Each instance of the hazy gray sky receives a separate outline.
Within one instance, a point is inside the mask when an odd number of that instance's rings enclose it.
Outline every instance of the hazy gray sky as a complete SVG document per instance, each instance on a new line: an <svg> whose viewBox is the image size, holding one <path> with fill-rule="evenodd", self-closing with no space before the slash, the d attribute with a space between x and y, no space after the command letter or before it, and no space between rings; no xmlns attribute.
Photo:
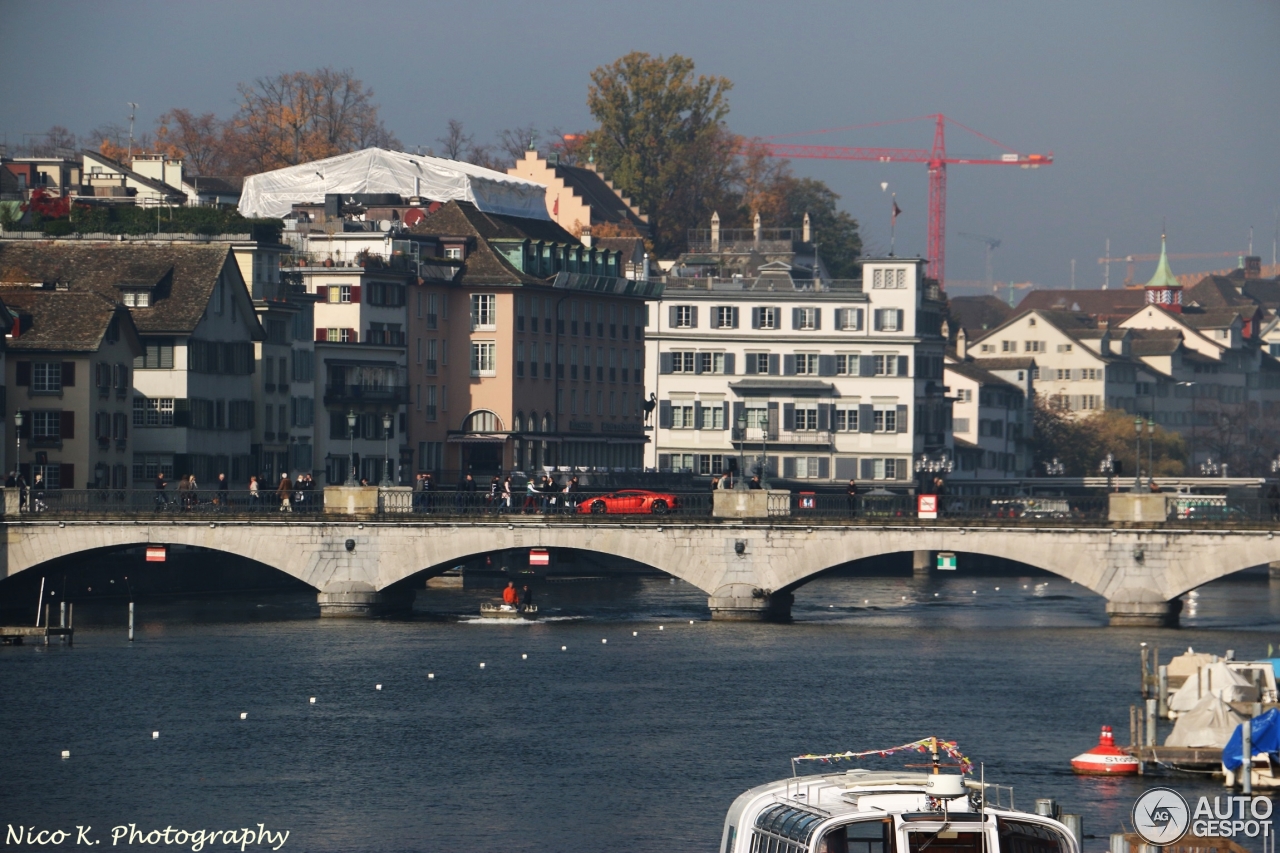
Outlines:
<svg viewBox="0 0 1280 853"><path fill-rule="evenodd" d="M235 110L235 84L255 77L328 65L351 68L376 91L386 123L406 145L434 145L449 118L461 119L480 139L525 123L570 130L591 125L585 102L589 71L631 50L690 55L700 71L732 79L730 126L739 133L759 136L943 113L1022 152L1054 152L1056 165L1035 171L1004 167L952 166L949 172L947 273L950 280L984 278L984 246L957 236L960 230L999 237L995 277L1066 287L1075 257L1078 287L1099 286L1104 239L1111 237L1113 254L1157 252L1162 219L1167 221L1171 252L1244 251L1249 227L1255 226L1255 251L1270 263L1280 189L1280 4L1274 0L1195 2L856 2L555 2L392 0L377 3L311 2L25 2L3 0L0 9L11 47L0 55L0 133L11 142L59 123L80 134L106 122L126 123L129 101L139 102L138 127L151 130L157 115L174 106L229 115ZM899 221L898 254L925 252L927 179L924 165L796 160L794 172L825 179L860 222L869 248L888 247L888 203L879 183L888 180L905 213ZM920 124L795 139L824 144L930 146L933 128ZM950 153L987 156L997 150L961 132L948 132ZM1174 271L1214 268L1224 263L1183 261Z"/></svg>

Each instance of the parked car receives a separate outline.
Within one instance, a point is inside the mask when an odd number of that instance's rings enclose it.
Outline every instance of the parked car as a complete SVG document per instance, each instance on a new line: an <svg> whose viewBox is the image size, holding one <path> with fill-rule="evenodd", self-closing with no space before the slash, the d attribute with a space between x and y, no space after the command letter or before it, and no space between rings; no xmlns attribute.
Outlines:
<svg viewBox="0 0 1280 853"><path fill-rule="evenodd" d="M673 494L641 490L620 490L616 492L581 499L578 505L577 513L604 514L664 514L678 509L679 503L677 496Z"/></svg>

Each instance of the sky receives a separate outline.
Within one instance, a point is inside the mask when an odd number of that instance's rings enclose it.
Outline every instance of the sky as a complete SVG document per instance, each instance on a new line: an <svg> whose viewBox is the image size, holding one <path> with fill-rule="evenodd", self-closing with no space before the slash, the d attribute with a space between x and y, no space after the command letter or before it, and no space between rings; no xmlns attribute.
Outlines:
<svg viewBox="0 0 1280 853"><path fill-rule="evenodd" d="M451 117L486 141L505 128L530 124L569 132L593 125L585 103L590 71L633 50L689 56L701 72L731 79L729 127L739 134L763 137L942 113L1022 153L1053 153L1056 162L1042 169L953 165L948 171L947 280L984 280L986 244L959 232L1001 239L993 256L995 280L1068 288L1073 258L1077 288L1100 287L1105 240L1115 256L1159 251L1160 229L1167 228L1171 253L1245 252L1252 226L1255 252L1271 263L1280 197L1280 4L1277 0L1008 2L905 0L894 2L691 2L687 0L524 2L514 0L339 2L121 0L110 2L0 0L5 30L28 34L23 48L0 52L0 142L61 125L81 134L105 123L127 124L130 101L136 102L139 133L172 106L229 116L235 111L236 83L288 71L347 67L374 90L385 124L408 146L437 146ZM825 180L860 223L869 251L888 250L890 202L883 181L903 211L896 234L897 255L925 254L928 178L923 164L793 160L794 173ZM934 127L926 121L799 137L787 141L828 145L930 147ZM952 126L946 140L951 156L993 156L1002 151ZM1234 266L1233 258L1173 261L1175 273ZM1111 266L1112 286L1125 276L1123 266ZM1150 262L1136 268L1143 281L1155 270Z"/></svg>

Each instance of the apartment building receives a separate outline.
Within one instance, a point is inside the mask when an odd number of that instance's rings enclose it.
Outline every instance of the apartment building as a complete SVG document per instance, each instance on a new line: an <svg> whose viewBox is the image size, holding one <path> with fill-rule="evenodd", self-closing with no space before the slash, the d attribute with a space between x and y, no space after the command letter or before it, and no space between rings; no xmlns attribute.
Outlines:
<svg viewBox="0 0 1280 853"><path fill-rule="evenodd" d="M941 319L944 302L936 284L923 278L923 261L887 258L864 260L861 280L797 279L776 263L763 264L753 275L725 279L669 276L661 300L650 309L646 333L647 390L657 405L653 443L647 451L647 466L659 471L714 475L729 470L753 471L763 467L769 476L822 482L853 479L886 483L911 481L917 454L950 450L951 401L945 395Z"/></svg>
<svg viewBox="0 0 1280 853"><path fill-rule="evenodd" d="M954 470L948 477L952 480L988 480L1025 476L1032 465L1027 441L1032 437L1032 377L1035 366L1035 359L965 360L949 355L945 365L945 383L953 401L952 429L955 448Z"/></svg>
<svg viewBox="0 0 1280 853"><path fill-rule="evenodd" d="M128 309L94 292L67 292L33 282L24 286L8 283L0 294L13 321L6 336L4 373L9 420L17 425L16 433L7 433L5 456L10 471L15 464L30 485L39 481L46 489L125 488L131 487L131 376L134 360L143 351Z"/></svg>
<svg viewBox="0 0 1280 853"><path fill-rule="evenodd" d="M263 339L263 331L229 241L216 238L182 240L127 238L109 243L91 239L0 239L0 287L8 289L38 286L74 293L92 293L127 309L138 332L142 352L134 357L131 375L131 483L149 481L160 470L170 477L194 473L199 483L211 483L223 472L235 483L244 484L252 472L250 449L254 420L254 343Z"/></svg>
<svg viewBox="0 0 1280 853"><path fill-rule="evenodd" d="M640 470L644 460L644 308L646 298L661 291L661 284L624 278L621 253L587 245L550 220L488 213L467 202L449 201L410 229L409 233L434 245L433 258L424 247L409 317L411 402L410 439L416 450L418 470L450 475L466 470L478 476L514 470L532 473L546 471Z"/></svg>

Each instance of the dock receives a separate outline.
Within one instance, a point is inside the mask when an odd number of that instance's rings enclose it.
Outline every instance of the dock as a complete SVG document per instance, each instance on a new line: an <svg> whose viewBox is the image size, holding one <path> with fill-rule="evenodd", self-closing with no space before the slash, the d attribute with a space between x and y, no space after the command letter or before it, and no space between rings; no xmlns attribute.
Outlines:
<svg viewBox="0 0 1280 853"><path fill-rule="evenodd" d="M0 642L12 645L22 645L27 638L42 638L44 644L48 645L51 637L65 637L68 644L73 644L74 628L68 627L0 626Z"/></svg>
<svg viewBox="0 0 1280 853"><path fill-rule="evenodd" d="M1202 747L1197 748L1130 745L1126 751L1139 760L1144 771L1148 765L1156 765L1166 769L1196 773L1211 773L1221 776L1222 766L1222 748Z"/></svg>

